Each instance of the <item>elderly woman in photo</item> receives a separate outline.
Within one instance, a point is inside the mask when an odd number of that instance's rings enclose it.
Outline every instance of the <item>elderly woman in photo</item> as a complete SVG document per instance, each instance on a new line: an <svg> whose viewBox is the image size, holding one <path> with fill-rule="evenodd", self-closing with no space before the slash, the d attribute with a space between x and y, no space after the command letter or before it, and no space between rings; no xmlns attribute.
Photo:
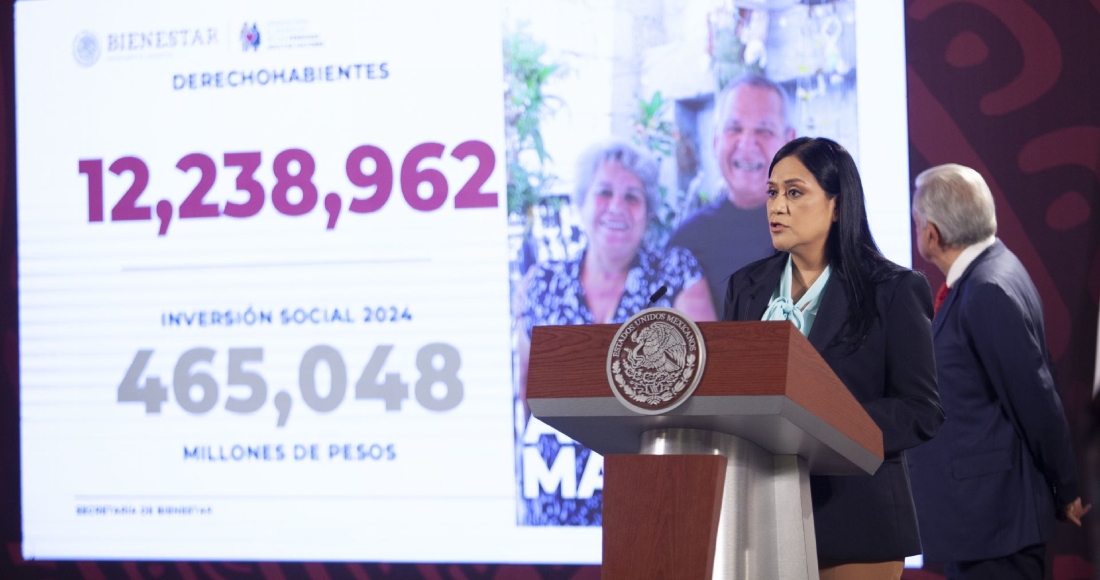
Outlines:
<svg viewBox="0 0 1100 580"><path fill-rule="evenodd" d="M588 242L583 252L575 259L534 265L528 273L517 298L519 315L520 403L524 400L531 332L534 325L555 325L621 323L646 307L652 295L663 286L668 290L654 305L678 309L697 322L717 319L708 285L695 258L683 247L660 251L643 246L646 230L659 204L657 159L624 141L612 140L590 148L579 158L574 198ZM525 492L523 522L538 525L596 525L600 524L599 496L570 498L560 496L560 490L549 492L540 488L534 498ZM557 459L559 445L552 437L539 442L539 454L548 466ZM577 465L585 465L591 452L577 445Z"/></svg>
<svg viewBox="0 0 1100 580"><path fill-rule="evenodd" d="M658 184L658 163L652 156L623 141L609 141L590 148L579 159L574 200L586 232L587 246L582 254L574 260L535 265L525 281L523 315L526 335L535 324L582 324L622 322L645 307L650 297L663 285L669 290L655 305L678 308L696 321L714 320L716 315L698 263L688 251L676 247L664 253L643 247L643 237L659 203Z"/></svg>

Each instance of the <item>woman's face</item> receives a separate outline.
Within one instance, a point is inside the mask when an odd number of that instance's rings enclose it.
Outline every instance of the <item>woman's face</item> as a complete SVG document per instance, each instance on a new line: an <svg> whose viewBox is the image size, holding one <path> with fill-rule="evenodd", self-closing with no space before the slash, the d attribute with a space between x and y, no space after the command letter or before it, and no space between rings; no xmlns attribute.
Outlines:
<svg viewBox="0 0 1100 580"><path fill-rule="evenodd" d="M595 251L633 257L639 247L647 225L647 210L644 186L639 178L617 161L604 161L597 169L585 197L581 212L590 245Z"/></svg>
<svg viewBox="0 0 1100 580"><path fill-rule="evenodd" d="M830 198L812 175L796 156L788 156L777 163L769 176L767 210L772 241L775 248L812 259L823 252L830 228L836 220L836 197Z"/></svg>

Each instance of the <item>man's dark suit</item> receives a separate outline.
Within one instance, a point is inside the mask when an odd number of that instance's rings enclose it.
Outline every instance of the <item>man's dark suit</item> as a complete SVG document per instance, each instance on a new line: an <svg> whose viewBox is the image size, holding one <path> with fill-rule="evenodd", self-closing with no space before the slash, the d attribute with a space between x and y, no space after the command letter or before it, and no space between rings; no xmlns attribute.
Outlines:
<svg viewBox="0 0 1100 580"><path fill-rule="evenodd" d="M883 432L885 461L873 476L811 476L811 485L818 558L867 562L897 560L920 552L920 541L902 452L932 438L944 417L938 404L931 332L932 301L928 284L921 274L898 267L890 278L876 286L874 298L880 315L862 346L853 352L839 341L849 314L849 296L838 274L834 272L824 290L809 340ZM761 320L789 256L782 252L744 267L730 278L725 301L724 320Z"/></svg>
<svg viewBox="0 0 1100 580"><path fill-rule="evenodd" d="M950 290L935 317L933 328L941 402L948 418L935 439L907 454L926 558L936 561L951 562L989 559L1011 554L1025 547L1045 542L1050 536L1057 508L1078 498L1076 472L1067 425L1049 362L1040 297L1020 261L998 240L973 261Z"/></svg>

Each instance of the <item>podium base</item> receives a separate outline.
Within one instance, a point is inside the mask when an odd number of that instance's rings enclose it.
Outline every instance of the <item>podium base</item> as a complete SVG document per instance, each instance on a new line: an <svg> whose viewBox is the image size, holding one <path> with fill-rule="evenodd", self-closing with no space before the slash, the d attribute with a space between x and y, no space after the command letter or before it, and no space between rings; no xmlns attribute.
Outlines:
<svg viewBox="0 0 1100 580"><path fill-rule="evenodd" d="M817 557L807 461L795 455L773 455L750 441L731 435L710 431L677 428L646 431L642 436L640 453L653 455L694 454L723 455L727 461L715 550L713 579L718 580L734 580L769 578L780 580L819 580Z"/></svg>

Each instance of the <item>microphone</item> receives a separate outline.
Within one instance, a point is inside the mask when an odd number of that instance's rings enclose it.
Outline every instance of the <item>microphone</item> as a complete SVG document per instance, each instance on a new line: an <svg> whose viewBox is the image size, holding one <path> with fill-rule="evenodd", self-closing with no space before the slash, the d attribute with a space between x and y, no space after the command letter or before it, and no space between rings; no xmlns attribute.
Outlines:
<svg viewBox="0 0 1100 580"><path fill-rule="evenodd" d="M652 306L655 302L659 300L667 293L668 289L667 285L662 285L659 289L652 294L646 306L647 309Z"/></svg>

